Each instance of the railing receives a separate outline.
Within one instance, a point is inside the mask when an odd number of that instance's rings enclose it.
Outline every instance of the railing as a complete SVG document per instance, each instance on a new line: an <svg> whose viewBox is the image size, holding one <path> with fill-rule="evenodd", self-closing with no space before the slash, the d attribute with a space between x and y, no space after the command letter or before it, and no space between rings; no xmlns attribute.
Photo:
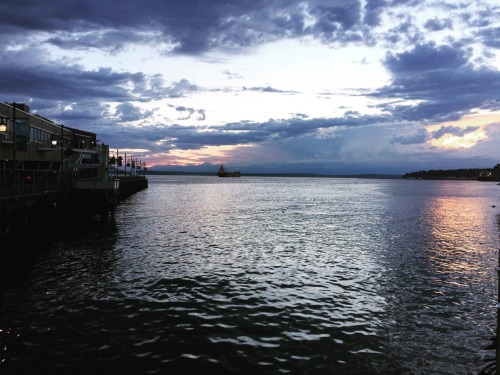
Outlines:
<svg viewBox="0 0 500 375"><path fill-rule="evenodd" d="M4 197L28 194L38 193L49 190L58 190L58 181L60 169L60 163L54 162L36 162L25 165L25 162L17 161L15 167L11 161L0 160L0 197Z"/></svg>
<svg viewBox="0 0 500 375"><path fill-rule="evenodd" d="M25 195L38 194L50 191L54 191L59 190L59 185L56 181L51 183L38 184L36 183L21 183L14 185L6 185L0 186L0 199L13 198Z"/></svg>

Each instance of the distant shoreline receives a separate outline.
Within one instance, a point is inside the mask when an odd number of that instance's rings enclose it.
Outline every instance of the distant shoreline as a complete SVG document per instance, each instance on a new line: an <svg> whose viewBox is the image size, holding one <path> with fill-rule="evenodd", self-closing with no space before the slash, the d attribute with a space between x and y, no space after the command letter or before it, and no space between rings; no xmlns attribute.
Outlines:
<svg viewBox="0 0 500 375"><path fill-rule="evenodd" d="M406 175L376 174L333 175L309 173L242 173L240 177L287 177L310 178L348 178L357 179L355 178L364 179L393 179L416 180L432 180L437 181L441 180L452 181L498 181L494 179L483 179L476 177L462 177L442 176L410 177ZM208 176L217 177L217 174L212 172L193 172L171 171L151 171L149 170L144 173L147 175L161 175Z"/></svg>
<svg viewBox="0 0 500 375"><path fill-rule="evenodd" d="M498 165L493 168L472 168L466 169L444 170L426 170L408 173L402 176L402 178L407 179L441 180L466 180L489 181L500 181L500 177Z"/></svg>
<svg viewBox="0 0 500 375"><path fill-rule="evenodd" d="M244 177L246 176L251 177L294 177L317 178L356 178L379 179L401 179L403 175L377 174L366 174L344 175L328 175L324 174L304 173L242 173L241 176ZM208 176L212 176L217 177L217 173L207 172L192 172L170 171L155 171L147 170L145 175L189 175Z"/></svg>

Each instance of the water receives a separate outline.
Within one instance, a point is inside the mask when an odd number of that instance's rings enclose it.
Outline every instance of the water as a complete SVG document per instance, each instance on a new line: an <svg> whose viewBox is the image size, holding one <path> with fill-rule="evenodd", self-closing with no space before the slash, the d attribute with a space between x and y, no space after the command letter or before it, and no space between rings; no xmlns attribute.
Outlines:
<svg viewBox="0 0 500 375"><path fill-rule="evenodd" d="M117 208L115 229L102 230L94 223L55 243L51 251L34 253L12 267L2 276L0 319L0 373L99 373L124 371L137 374L200 372L204 373L317 374L476 374L494 353L485 350L496 329L499 185L472 181L433 181L279 178L244 177L237 179L193 176L151 176L149 188L134 195Z"/></svg>

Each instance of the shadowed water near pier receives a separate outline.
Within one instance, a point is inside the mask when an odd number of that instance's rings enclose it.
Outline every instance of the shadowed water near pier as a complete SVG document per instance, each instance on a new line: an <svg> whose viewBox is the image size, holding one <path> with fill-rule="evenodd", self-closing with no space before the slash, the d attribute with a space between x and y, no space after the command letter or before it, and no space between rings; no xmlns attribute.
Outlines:
<svg viewBox="0 0 500 375"><path fill-rule="evenodd" d="M378 374L477 374L494 353L485 350L496 330L498 231L496 215L500 189L496 184L471 181L430 181L244 177L230 180L207 176L151 176L148 189L131 196L116 209L116 227L101 231L94 222L55 243L50 251L31 254L2 274L0 315L0 373L46 370L51 373L98 373L121 370L139 374L176 373L197 370L207 373Z"/></svg>

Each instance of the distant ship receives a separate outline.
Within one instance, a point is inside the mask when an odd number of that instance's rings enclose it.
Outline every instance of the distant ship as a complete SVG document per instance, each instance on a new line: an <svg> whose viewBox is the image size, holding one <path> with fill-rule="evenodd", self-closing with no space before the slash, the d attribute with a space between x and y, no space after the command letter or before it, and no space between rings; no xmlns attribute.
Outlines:
<svg viewBox="0 0 500 375"><path fill-rule="evenodd" d="M235 171L231 172L227 171L222 164L217 173L217 175L220 177L240 177L241 174L240 171Z"/></svg>

